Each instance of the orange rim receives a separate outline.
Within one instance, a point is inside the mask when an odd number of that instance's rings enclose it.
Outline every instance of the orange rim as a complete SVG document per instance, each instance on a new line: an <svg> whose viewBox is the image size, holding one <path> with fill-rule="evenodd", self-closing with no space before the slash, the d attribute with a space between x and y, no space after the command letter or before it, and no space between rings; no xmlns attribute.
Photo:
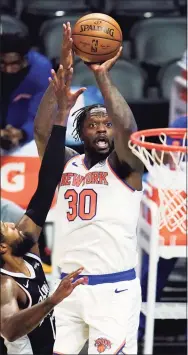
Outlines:
<svg viewBox="0 0 188 355"><path fill-rule="evenodd" d="M164 133L168 136L175 139L183 139L184 136L186 132L186 128L159 128L155 129L151 129L138 131L131 134L130 139L132 143L137 145L141 147L148 148L146 149L150 150L154 149L159 151L174 152L179 152L186 153L187 146L178 146L166 145L148 142L142 141L140 139L142 136L149 137L159 136Z"/></svg>

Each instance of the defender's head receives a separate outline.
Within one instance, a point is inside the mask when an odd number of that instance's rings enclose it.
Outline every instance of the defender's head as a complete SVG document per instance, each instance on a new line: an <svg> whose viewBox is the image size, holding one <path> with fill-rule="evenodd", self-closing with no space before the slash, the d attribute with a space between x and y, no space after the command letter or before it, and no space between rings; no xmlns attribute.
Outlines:
<svg viewBox="0 0 188 355"><path fill-rule="evenodd" d="M21 71L26 65L26 60L25 56L28 52L30 48L29 41L28 37L21 35L23 34L17 33L6 33L0 35L1 46L0 49L0 68L1 72L9 74L15 74Z"/></svg>
<svg viewBox="0 0 188 355"><path fill-rule="evenodd" d="M75 112L76 116L74 122L76 127L73 133L75 139L83 141L85 149L89 154L95 155L99 155L103 159L109 155L112 150L114 146L113 141L113 133L112 122L110 118L107 113L106 108L100 104L95 105L87 106Z"/></svg>
<svg viewBox="0 0 188 355"><path fill-rule="evenodd" d="M16 228L14 223L5 223L1 222L0 237L0 258L5 261L6 256L9 255L20 257L24 256L31 248L34 244L33 238L32 237L30 233L24 233L24 234Z"/></svg>

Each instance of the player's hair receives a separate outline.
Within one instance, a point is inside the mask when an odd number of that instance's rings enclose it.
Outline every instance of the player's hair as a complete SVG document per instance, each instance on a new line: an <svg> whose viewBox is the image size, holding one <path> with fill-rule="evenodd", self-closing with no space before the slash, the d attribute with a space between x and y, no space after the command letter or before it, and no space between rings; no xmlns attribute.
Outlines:
<svg viewBox="0 0 188 355"><path fill-rule="evenodd" d="M29 37L18 32L16 33L2 33L0 36L0 40L1 44L0 51L2 53L11 53L9 52L19 53L21 57L25 56L28 52L30 48L30 44Z"/></svg>
<svg viewBox="0 0 188 355"><path fill-rule="evenodd" d="M87 117L87 114L94 108L104 108L105 106L101 104L95 104L87 106L81 108L73 113L73 116L76 115L74 120L73 125L75 127L72 134L76 141L79 141L81 138L83 126L84 122Z"/></svg>

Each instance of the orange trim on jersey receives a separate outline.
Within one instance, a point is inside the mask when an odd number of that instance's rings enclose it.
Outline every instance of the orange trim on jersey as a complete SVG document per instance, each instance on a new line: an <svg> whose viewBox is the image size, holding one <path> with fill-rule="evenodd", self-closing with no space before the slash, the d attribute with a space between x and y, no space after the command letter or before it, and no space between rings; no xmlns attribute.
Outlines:
<svg viewBox="0 0 188 355"><path fill-rule="evenodd" d="M123 346L124 347L126 343L125 339L123 342L119 347L114 354L116 354L114 355L118 354L119 351L122 350ZM125 353L124 352L124 354L125 354Z"/></svg>
<svg viewBox="0 0 188 355"><path fill-rule="evenodd" d="M80 154L76 155L68 160L64 167L63 171L64 171L69 163L76 158L80 157Z"/></svg>
<svg viewBox="0 0 188 355"><path fill-rule="evenodd" d="M135 192L136 190L128 185L128 184L121 179L112 168L110 165L109 160L108 162L108 158L106 159L107 163L107 164L114 176L127 188L132 192Z"/></svg>
<svg viewBox="0 0 188 355"><path fill-rule="evenodd" d="M53 355L65 355L62 353L58 352L54 351L56 352L53 351Z"/></svg>

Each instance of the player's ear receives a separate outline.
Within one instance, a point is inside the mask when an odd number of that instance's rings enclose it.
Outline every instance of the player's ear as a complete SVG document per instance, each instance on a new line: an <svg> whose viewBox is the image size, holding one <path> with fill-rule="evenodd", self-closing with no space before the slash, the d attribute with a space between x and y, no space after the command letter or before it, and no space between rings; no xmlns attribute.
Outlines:
<svg viewBox="0 0 188 355"><path fill-rule="evenodd" d="M5 243L0 243L0 255L2 255L6 253L7 251L7 244Z"/></svg>

